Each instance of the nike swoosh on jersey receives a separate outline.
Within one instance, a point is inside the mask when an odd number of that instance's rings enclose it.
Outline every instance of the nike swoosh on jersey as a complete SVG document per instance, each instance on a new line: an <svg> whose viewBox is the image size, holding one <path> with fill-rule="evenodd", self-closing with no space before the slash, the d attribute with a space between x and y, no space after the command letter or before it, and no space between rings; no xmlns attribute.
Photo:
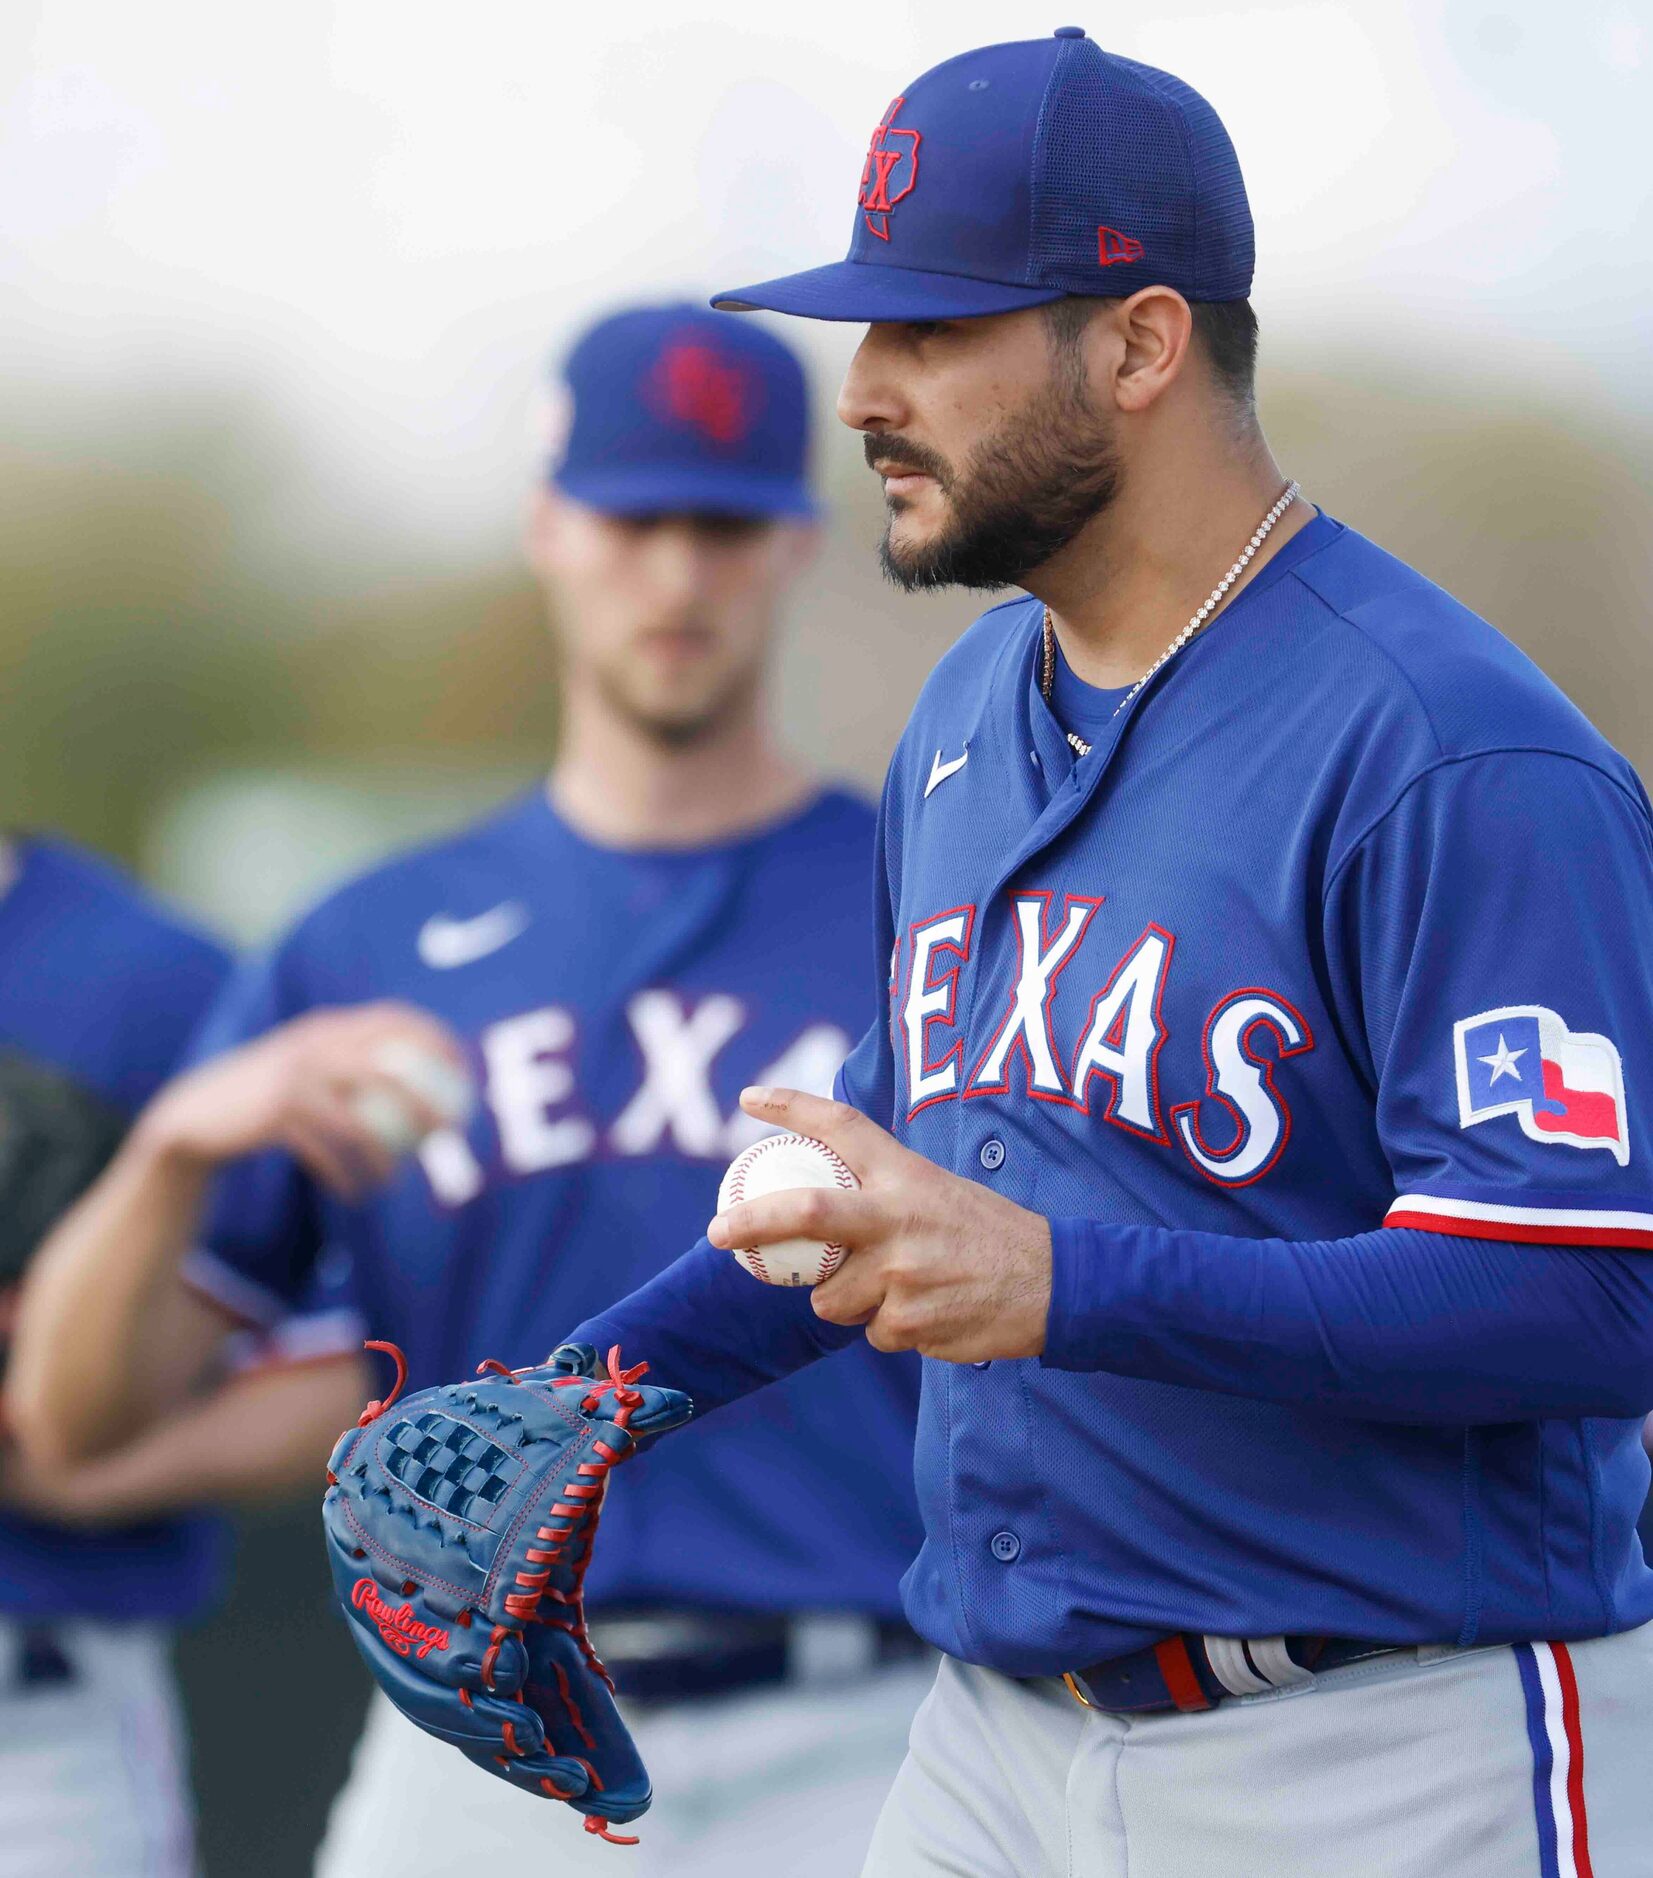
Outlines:
<svg viewBox="0 0 1653 1878"><path fill-rule="evenodd" d="M946 779L964 767L968 760L968 750L967 745L962 755L949 762L943 763L940 750L936 750L931 770L924 792L926 798Z"/></svg>
<svg viewBox="0 0 1653 1878"><path fill-rule="evenodd" d="M418 934L417 947L420 960L431 969L447 970L473 963L495 952L522 934L531 919L525 906L518 902L504 902L475 917L461 920L438 914L427 920Z"/></svg>

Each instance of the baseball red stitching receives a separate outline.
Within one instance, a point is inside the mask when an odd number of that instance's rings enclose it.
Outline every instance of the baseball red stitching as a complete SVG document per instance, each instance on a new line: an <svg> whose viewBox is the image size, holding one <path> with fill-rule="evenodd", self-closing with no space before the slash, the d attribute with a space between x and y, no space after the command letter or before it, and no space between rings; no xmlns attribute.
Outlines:
<svg viewBox="0 0 1653 1878"><path fill-rule="evenodd" d="M815 1138L793 1133L783 1133L769 1136L745 1149L729 1169L729 1204L740 1204L746 1197L745 1185L747 1170L768 1151L795 1142L806 1142L827 1157L836 1187L843 1191L855 1191L860 1184L847 1165L829 1146ZM835 1242L824 1243L817 1283L836 1271L849 1247ZM765 1283L772 1283L761 1254L756 1248L739 1248L755 1275Z"/></svg>

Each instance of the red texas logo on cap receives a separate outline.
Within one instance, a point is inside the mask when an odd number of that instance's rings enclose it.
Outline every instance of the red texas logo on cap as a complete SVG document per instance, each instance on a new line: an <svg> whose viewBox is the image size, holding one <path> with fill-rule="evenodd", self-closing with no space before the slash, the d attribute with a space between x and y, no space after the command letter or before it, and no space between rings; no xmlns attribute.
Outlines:
<svg viewBox="0 0 1653 1878"><path fill-rule="evenodd" d="M645 397L657 414L697 429L714 443L725 446L737 445L748 435L755 417L759 390L743 365L720 355L713 347L697 340L677 339L667 345L647 378Z"/></svg>
<svg viewBox="0 0 1653 1878"><path fill-rule="evenodd" d="M915 187L921 134L915 130L895 126L892 121L905 103L904 96L895 98L872 134L862 174L858 202L870 231L879 239L889 241L889 214Z"/></svg>

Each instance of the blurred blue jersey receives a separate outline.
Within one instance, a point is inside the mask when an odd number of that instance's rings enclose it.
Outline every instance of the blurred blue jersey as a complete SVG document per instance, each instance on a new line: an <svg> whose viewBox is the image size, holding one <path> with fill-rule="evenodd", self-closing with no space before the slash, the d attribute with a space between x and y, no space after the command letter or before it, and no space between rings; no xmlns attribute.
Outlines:
<svg viewBox="0 0 1653 1878"><path fill-rule="evenodd" d="M212 1053L313 1007L398 997L436 1013L467 1039L482 1100L468 1130L434 1135L388 1187L358 1207L332 1200L284 1153L244 1161L222 1177L193 1273L201 1286L254 1320L331 1302L352 1307L366 1333L404 1347L413 1388L463 1377L488 1356L518 1366L541 1360L585 1316L654 1275L704 1228L727 1160L761 1131L738 1111L739 1088L758 1079L826 1090L881 992L866 969L872 900L873 816L859 801L830 792L784 822L725 845L686 851L614 852L580 838L536 791L476 828L392 862L329 898L226 994L200 1045ZM760 1611L823 1607L896 1614L898 1580L919 1538L910 1476L918 1365L860 1349L681 1434L635 1461L609 1507L588 1590L593 1603L701 1603Z"/></svg>
<svg viewBox="0 0 1653 1878"><path fill-rule="evenodd" d="M37 1203L28 1191L55 1162L91 1174L127 1123L171 1072L228 972L228 959L215 945L160 910L114 869L64 845L31 837L6 847L7 876L0 894L0 1075L5 1077L8 1136L0 1193L8 1222ZM214 1586L222 1550L218 1522L205 1516L159 1520L116 1531L68 1531L0 1511L0 1611L13 1615L179 1618L201 1605ZM14 1152L18 1103L27 1105L30 1140L24 1153Z"/></svg>

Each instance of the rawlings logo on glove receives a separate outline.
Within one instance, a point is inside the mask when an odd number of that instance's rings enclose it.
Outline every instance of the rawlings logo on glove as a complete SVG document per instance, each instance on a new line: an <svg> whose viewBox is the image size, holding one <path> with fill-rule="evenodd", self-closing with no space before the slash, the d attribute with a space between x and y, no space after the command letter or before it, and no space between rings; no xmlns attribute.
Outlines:
<svg viewBox="0 0 1653 1878"><path fill-rule="evenodd" d="M394 1610L380 1596L372 1579L363 1577L352 1588L350 1603L353 1608L364 1610L375 1623L383 1640L401 1656L413 1654L423 1659L434 1648L446 1650L451 1642L448 1630L422 1623L415 1619L408 1603Z"/></svg>
<svg viewBox="0 0 1653 1878"><path fill-rule="evenodd" d="M623 1370L615 1349L603 1367L588 1346L563 1346L543 1366L515 1372L486 1362L476 1382L426 1390L396 1404L406 1365L394 1346L374 1343L397 1361L396 1387L341 1438L330 1460L323 1518L334 1584L357 1647L386 1695L413 1721L515 1786L568 1803L586 1816L586 1830L619 1843L636 1843L608 1828L638 1818L651 1802L649 1779L614 1705L612 1684L587 1635L582 1592L610 1472L634 1452L639 1439L681 1424L693 1411L686 1395L640 1383L646 1364Z"/></svg>

